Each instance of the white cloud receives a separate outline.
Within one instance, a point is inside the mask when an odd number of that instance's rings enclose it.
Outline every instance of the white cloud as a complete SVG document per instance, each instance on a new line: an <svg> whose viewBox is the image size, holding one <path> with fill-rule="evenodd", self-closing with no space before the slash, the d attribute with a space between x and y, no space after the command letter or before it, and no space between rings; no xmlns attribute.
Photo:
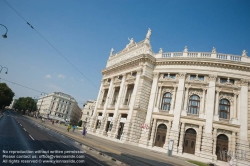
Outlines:
<svg viewBox="0 0 250 166"><path fill-rule="evenodd" d="M46 78L51 78L51 75L49 74L44 77Z"/></svg>
<svg viewBox="0 0 250 166"><path fill-rule="evenodd" d="M46 85L50 90L50 91L57 92L62 92L66 93L65 89L64 89L57 85L52 83L50 83Z"/></svg>
<svg viewBox="0 0 250 166"><path fill-rule="evenodd" d="M63 79L67 77L62 74L60 74L59 73L58 78Z"/></svg>

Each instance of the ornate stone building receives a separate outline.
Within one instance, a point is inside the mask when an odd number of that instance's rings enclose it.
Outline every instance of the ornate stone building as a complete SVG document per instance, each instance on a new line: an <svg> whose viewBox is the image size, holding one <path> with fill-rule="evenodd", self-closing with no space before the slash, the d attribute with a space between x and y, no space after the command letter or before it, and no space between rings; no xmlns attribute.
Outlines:
<svg viewBox="0 0 250 166"><path fill-rule="evenodd" d="M151 48L150 41L151 30L149 29L145 39L137 44L132 38L126 48L119 52L113 53L114 49L111 50L106 68L102 70L103 77L94 112L88 131L94 134L111 139L118 139L123 143L128 143L153 149L167 153L170 140L173 140L173 155L185 157L203 161L216 163L218 165L225 164L226 156L230 155L235 163L239 165L249 165L250 159L249 145L250 135L250 88L249 84L250 72L250 59L244 50L241 56L228 54L217 53L214 47L211 52L189 52L186 46L182 52L163 52L161 48L158 53L154 53Z"/></svg>

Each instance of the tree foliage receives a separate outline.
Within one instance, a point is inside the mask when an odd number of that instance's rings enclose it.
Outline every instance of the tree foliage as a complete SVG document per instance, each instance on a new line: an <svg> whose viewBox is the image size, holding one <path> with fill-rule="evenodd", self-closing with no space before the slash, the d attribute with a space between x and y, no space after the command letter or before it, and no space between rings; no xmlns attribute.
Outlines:
<svg viewBox="0 0 250 166"><path fill-rule="evenodd" d="M0 83L0 108L2 108L6 106L9 106L10 105L12 101L14 96L14 92L10 89L6 83Z"/></svg>
<svg viewBox="0 0 250 166"><path fill-rule="evenodd" d="M33 112L37 110L37 105L35 100L30 97L22 97L18 99L14 105L14 108L19 110L19 111L23 110L24 111L28 110L30 112L32 111Z"/></svg>

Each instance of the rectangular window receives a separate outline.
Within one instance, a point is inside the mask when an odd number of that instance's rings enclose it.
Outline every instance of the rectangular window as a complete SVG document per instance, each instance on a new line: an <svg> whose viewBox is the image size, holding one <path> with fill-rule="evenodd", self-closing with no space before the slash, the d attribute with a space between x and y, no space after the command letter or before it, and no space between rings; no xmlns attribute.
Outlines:
<svg viewBox="0 0 250 166"><path fill-rule="evenodd" d="M220 78L220 83L223 83L227 82L227 79L223 78Z"/></svg>

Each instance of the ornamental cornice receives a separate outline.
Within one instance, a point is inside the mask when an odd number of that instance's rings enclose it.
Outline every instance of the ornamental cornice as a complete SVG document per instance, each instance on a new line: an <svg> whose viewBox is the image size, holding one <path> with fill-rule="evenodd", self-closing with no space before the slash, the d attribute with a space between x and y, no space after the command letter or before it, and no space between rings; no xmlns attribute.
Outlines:
<svg viewBox="0 0 250 166"><path fill-rule="evenodd" d="M176 57L172 58L158 58L155 63L157 65L184 65L191 66L189 65L196 66L204 66L218 68L225 68L235 70L246 71L250 71L249 63L237 61L230 61L218 59L199 58L187 58L183 57L179 58Z"/></svg>
<svg viewBox="0 0 250 166"><path fill-rule="evenodd" d="M173 89L169 88L163 88L161 93L164 94L168 92L172 94L173 93Z"/></svg>
<svg viewBox="0 0 250 166"><path fill-rule="evenodd" d="M176 77L179 79L185 79L186 73L184 72L180 73L178 73Z"/></svg>
<svg viewBox="0 0 250 166"><path fill-rule="evenodd" d="M208 80L209 81L216 81L217 75L209 75Z"/></svg>
<svg viewBox="0 0 250 166"><path fill-rule="evenodd" d="M225 93L221 92L223 93L220 93L219 98L219 100L224 99L225 99L229 100L232 105L233 103L233 96L229 94Z"/></svg>
<svg viewBox="0 0 250 166"><path fill-rule="evenodd" d="M190 90L189 93L189 97L193 95L197 95L201 98L202 98L202 94L203 92L199 90Z"/></svg>
<svg viewBox="0 0 250 166"><path fill-rule="evenodd" d="M154 65L155 63L155 58L153 56L146 54L142 54L144 55L140 55L133 58L131 58L120 63L113 65L102 70L102 74L107 76L113 74L113 73L124 72L127 70L134 68L136 68L142 64L142 63L146 63L146 62L150 63Z"/></svg>
<svg viewBox="0 0 250 166"><path fill-rule="evenodd" d="M240 93L240 91L238 90L233 90L234 95L239 95Z"/></svg>
<svg viewBox="0 0 250 166"><path fill-rule="evenodd" d="M241 86L248 86L249 80L243 79L241 79L240 82Z"/></svg>

